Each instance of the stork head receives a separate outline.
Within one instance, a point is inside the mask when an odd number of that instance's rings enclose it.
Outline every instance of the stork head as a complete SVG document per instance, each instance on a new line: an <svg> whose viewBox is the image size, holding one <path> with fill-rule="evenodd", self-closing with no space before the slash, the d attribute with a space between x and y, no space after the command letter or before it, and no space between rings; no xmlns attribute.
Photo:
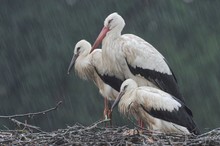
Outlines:
<svg viewBox="0 0 220 146"><path fill-rule="evenodd" d="M111 112L112 111L114 107L118 104L121 98L126 92L138 87L137 83L132 79L128 79L124 81L121 86L119 95L118 96L114 102L111 108Z"/></svg>
<svg viewBox="0 0 220 146"><path fill-rule="evenodd" d="M128 79L124 81L121 86L120 91L121 92L125 92L130 91L130 90L138 87L137 83L132 79Z"/></svg>
<svg viewBox="0 0 220 146"><path fill-rule="evenodd" d="M79 56L85 56L89 55L91 49L91 45L88 41L84 40L82 40L78 42L75 46L74 53L72 59L68 68L68 70L67 74L69 74L71 70L75 63L75 62Z"/></svg>
<svg viewBox="0 0 220 146"><path fill-rule="evenodd" d="M118 13L115 12L111 14L105 19L104 23L104 27L108 28L109 31L114 30L120 31L121 32L125 25L125 21L124 20Z"/></svg>
<svg viewBox="0 0 220 146"><path fill-rule="evenodd" d="M105 19L104 24L104 26L102 30L96 40L92 47L91 52L99 46L99 45L105 37L107 33L111 33L115 34L114 33L118 35L119 34L121 34L121 32L123 29L125 25L125 21L124 20L118 13L115 12L111 14Z"/></svg>

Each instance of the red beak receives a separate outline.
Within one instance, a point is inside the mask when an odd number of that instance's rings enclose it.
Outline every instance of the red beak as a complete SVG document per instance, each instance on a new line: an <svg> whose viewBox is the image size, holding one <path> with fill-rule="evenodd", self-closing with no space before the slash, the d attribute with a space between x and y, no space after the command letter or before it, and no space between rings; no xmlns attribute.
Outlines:
<svg viewBox="0 0 220 146"><path fill-rule="evenodd" d="M99 46L99 45L102 41L106 35L106 34L109 30L109 28L104 26L102 30L96 40L92 47L91 51L90 52L90 53Z"/></svg>

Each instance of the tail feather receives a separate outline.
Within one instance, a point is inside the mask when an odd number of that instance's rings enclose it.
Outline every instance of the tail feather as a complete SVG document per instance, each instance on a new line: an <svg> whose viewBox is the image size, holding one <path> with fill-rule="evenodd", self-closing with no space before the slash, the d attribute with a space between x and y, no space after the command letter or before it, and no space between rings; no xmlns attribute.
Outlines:
<svg viewBox="0 0 220 146"><path fill-rule="evenodd" d="M194 133L196 135L200 135L201 132L200 131L198 127L196 125L195 128L191 130L191 133Z"/></svg>

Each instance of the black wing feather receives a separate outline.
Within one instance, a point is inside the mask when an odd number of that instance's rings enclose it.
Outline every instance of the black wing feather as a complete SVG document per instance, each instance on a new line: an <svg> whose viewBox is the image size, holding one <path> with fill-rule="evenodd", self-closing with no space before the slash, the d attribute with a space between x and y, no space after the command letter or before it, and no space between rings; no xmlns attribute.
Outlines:
<svg viewBox="0 0 220 146"><path fill-rule="evenodd" d="M165 121L174 123L181 126L185 127L191 132L192 132L197 135L200 133L199 130L196 125L192 118L192 116L188 113L191 113L191 110L183 104L178 110L174 109L172 112L165 110L159 110L152 108L150 111L146 109L143 105L140 106L149 114L154 117ZM189 109L190 111L190 112L188 111Z"/></svg>
<svg viewBox="0 0 220 146"><path fill-rule="evenodd" d="M177 82L178 82L176 77L168 62L165 58L164 59L170 70L177 84Z"/></svg>
<svg viewBox="0 0 220 146"><path fill-rule="evenodd" d="M117 78L114 76L104 75L106 74L103 75L99 74L99 73L95 67L96 72L102 80L102 81L110 86L117 91L120 92L120 90L121 84L124 82L122 80Z"/></svg>
<svg viewBox="0 0 220 146"><path fill-rule="evenodd" d="M146 79L150 81L160 88L162 90L174 96L179 99L183 102L185 103L185 101L183 97L180 92L179 88L177 84L176 79L173 75L168 75L168 74L155 71L156 70L144 69L142 68L137 66L135 67L131 66L126 60L128 66L132 74L136 75L140 74L142 76Z"/></svg>

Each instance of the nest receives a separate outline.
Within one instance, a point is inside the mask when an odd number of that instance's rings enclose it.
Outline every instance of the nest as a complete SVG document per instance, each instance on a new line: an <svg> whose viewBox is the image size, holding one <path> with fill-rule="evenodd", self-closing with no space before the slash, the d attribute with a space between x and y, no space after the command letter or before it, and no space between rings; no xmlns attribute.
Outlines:
<svg viewBox="0 0 220 146"><path fill-rule="evenodd" d="M120 127L114 127L110 128L103 126L104 121L99 121L89 126L84 126L80 124L76 124L73 126L69 126L65 129L60 129L56 131L50 132L33 132L32 130L24 128L23 130L8 130L0 131L0 145L63 145L61 146L70 145L173 145L177 146L181 145L185 145L189 146L194 145L220 145L220 128L215 129L206 133L197 136L195 135L181 135L173 133L172 134L168 134L157 132L150 131L145 129L141 129L136 128L133 132L126 126Z"/></svg>

